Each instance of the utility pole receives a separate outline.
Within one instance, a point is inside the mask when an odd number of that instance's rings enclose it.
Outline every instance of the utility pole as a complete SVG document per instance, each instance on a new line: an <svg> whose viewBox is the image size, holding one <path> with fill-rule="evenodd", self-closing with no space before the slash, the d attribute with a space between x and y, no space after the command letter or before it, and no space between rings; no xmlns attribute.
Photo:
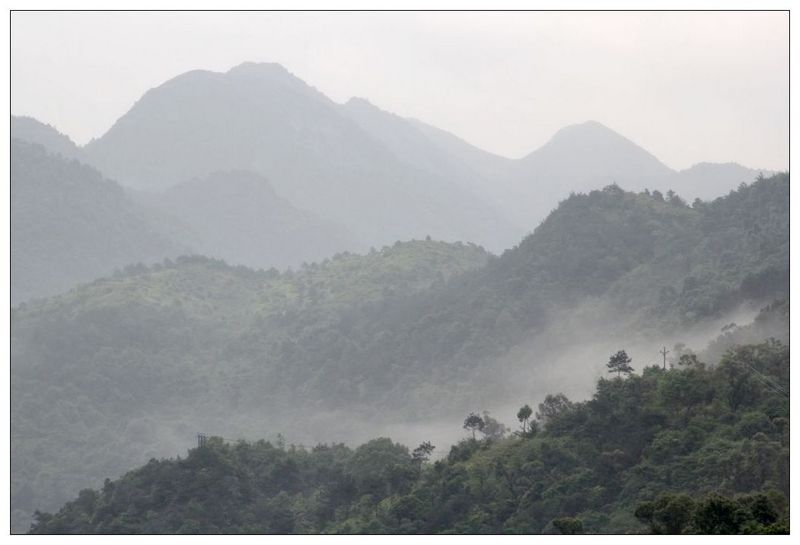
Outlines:
<svg viewBox="0 0 800 545"><path fill-rule="evenodd" d="M663 346L661 351L658 352L663 355L663 369L666 370L666 355L671 352L665 348L667 347Z"/></svg>

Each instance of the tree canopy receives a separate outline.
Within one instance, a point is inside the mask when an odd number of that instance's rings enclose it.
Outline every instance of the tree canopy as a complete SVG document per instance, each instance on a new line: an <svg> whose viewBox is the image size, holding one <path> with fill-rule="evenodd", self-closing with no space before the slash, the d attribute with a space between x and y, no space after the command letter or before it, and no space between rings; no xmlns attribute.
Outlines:
<svg viewBox="0 0 800 545"><path fill-rule="evenodd" d="M434 448L428 441L412 452L387 438L374 439L354 449L341 444L304 447L277 445L265 441L229 443L213 437L183 458L154 460L97 490L85 490L55 513L37 513L31 533L671 533L788 533L789 413L788 389L789 349L775 340L730 350L720 362L665 370L656 365L617 380L600 379L593 397L550 415L544 429L533 437L467 438L452 446L448 454L430 464L425 461ZM747 395L732 397L728 366L746 363L754 369L745 379ZM695 399L672 395L667 385L688 376L705 394ZM466 420L477 430L481 417L473 412Z"/></svg>

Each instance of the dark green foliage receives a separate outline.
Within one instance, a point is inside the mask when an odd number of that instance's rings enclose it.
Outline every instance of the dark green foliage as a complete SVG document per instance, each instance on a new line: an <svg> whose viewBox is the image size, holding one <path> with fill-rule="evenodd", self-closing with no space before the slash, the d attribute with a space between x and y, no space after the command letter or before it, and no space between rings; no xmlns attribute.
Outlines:
<svg viewBox="0 0 800 545"><path fill-rule="evenodd" d="M527 403L524 406L520 408L516 416L522 426L521 435L526 436L532 431L529 427L529 420L533 412L531 408Z"/></svg>
<svg viewBox="0 0 800 545"><path fill-rule="evenodd" d="M475 431L483 431L485 424L484 419L480 416L474 413L470 413L465 420L463 426L464 429L471 431L473 440L475 437Z"/></svg>
<svg viewBox="0 0 800 545"><path fill-rule="evenodd" d="M102 491L83 490L76 501L54 516L38 513L33 533L283 533L319 531L321 525L342 509L370 509L388 495L402 493L414 477L409 471L411 460L406 449L383 439L373 440L354 451L342 445L320 446L310 450L278 447L266 442L228 444L212 437L204 446L191 450L186 459L151 461L145 466L113 482L107 481Z"/></svg>
<svg viewBox="0 0 800 545"><path fill-rule="evenodd" d="M622 374L629 375L633 372L633 368L629 365L632 360L623 349L610 356L607 366L609 373L617 373L618 378Z"/></svg>
<svg viewBox="0 0 800 545"><path fill-rule="evenodd" d="M567 535L583 534L583 525L580 519L568 517L561 517L552 521L553 526L562 534Z"/></svg>
<svg viewBox="0 0 800 545"><path fill-rule="evenodd" d="M549 394L545 397L544 401L538 405L538 410L536 414L536 418L545 425L552 419L572 409L574 405L563 393L560 393L555 395Z"/></svg>
<svg viewBox="0 0 800 545"><path fill-rule="evenodd" d="M638 519L650 525L651 532L655 534L679 534L684 533L684 529L690 524L695 507L694 501L687 494L665 494L653 502L646 502L636 508L635 515Z"/></svg>
<svg viewBox="0 0 800 545"><path fill-rule="evenodd" d="M466 439L453 446L448 455L432 464L423 464L433 447L425 442L413 452L383 437L352 450L342 445L320 445L312 449L277 447L265 442L228 444L214 437L182 459L153 461L96 491L85 490L55 514L37 513L32 533L318 533L638 533L788 533L788 412L775 411L788 400L761 381L731 407L727 363L747 361L768 380L776 382L789 371L789 350L777 341L733 349L719 365L668 369L650 367L644 373L617 380L600 379L594 397L550 414L547 428L532 437ZM672 393L668 384L688 375L705 394L688 402ZM483 419L474 412L467 420L476 424Z"/></svg>
<svg viewBox="0 0 800 545"><path fill-rule="evenodd" d="M651 533L659 534L780 534L789 532L788 505L784 496L775 490L748 494L743 494L732 497L711 493L696 501L686 495L664 494L654 501L642 503L636 508L636 518L649 525Z"/></svg>
<svg viewBox="0 0 800 545"><path fill-rule="evenodd" d="M424 463L428 462L433 451L435 450L435 446L428 441L425 441L412 451L412 461L416 466L418 472L421 472Z"/></svg>

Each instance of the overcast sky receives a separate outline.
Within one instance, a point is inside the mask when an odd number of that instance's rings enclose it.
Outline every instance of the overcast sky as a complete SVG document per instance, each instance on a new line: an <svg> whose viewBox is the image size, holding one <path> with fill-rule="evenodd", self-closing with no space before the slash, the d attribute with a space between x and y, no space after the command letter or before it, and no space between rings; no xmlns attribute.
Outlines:
<svg viewBox="0 0 800 545"><path fill-rule="evenodd" d="M784 13L393 13L12 13L12 114L30 115L55 126L81 144L104 133L147 90L182 72L199 68L224 71L244 61L277 62L339 103L360 95L384 109L421 120L447 130L488 151L517 158L544 144L558 128L593 118L640 144L672 168L685 168L699 161L734 161L757 168L788 169L788 14Z"/></svg>

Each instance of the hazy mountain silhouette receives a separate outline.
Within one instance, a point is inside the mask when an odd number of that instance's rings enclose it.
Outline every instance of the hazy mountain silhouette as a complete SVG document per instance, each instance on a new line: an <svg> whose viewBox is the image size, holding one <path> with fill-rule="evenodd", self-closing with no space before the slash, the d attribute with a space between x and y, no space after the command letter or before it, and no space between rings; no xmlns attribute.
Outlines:
<svg viewBox="0 0 800 545"><path fill-rule="evenodd" d="M594 121L562 128L544 145L521 159L509 159L484 151L443 130L381 110L364 99L355 98L340 106L278 65L245 63L224 73L197 70L185 73L146 93L107 133L82 149L52 127L29 117L11 117L13 137L40 144L52 153L93 165L128 188L143 226L173 247L188 248L251 267L294 266L344 250L359 251L399 240L424 237L475 242L497 252L510 247L531 231L571 192L585 192L613 184L629 190L674 190L686 200L715 198L756 177L758 172L733 163L721 164L702 163L677 173L637 144ZM83 187L85 204L105 196L91 197ZM50 225L48 217L28 219Z"/></svg>
<svg viewBox="0 0 800 545"><path fill-rule="evenodd" d="M329 221L320 220L312 214L298 210L285 200L279 197L266 179L255 173L244 171L216 172L202 179L194 179L177 185L160 194L142 194L139 198L164 214L173 216L189 230L182 240L200 254L223 259L230 263L260 268L276 267L281 268L298 266L303 262L318 261L360 244L344 228Z"/></svg>
<svg viewBox="0 0 800 545"><path fill-rule="evenodd" d="M519 235L518 230L481 199L450 180L403 160L344 114L335 103L276 64L245 63L225 73L198 71L183 74L146 93L106 134L85 146L89 159L105 173L134 188L158 190L218 171L249 170L266 176L279 194L296 206L343 225L368 244L379 244L429 235L444 240L470 240L499 250Z"/></svg>
<svg viewBox="0 0 800 545"><path fill-rule="evenodd" d="M128 198L123 189L90 167L48 152L39 145L12 139L11 154L11 269L12 279L11 300L13 305L31 298L55 294L73 287L77 283L90 281L131 263L155 261L187 250L162 237L145 218L145 213Z"/></svg>
<svg viewBox="0 0 800 545"><path fill-rule="evenodd" d="M689 168L678 172L676 177L672 178L672 189L685 198L692 200L696 198L703 200L713 199L722 196L742 183L750 183L761 174L765 176L775 173L771 171L751 169L735 163L708 163L704 162L696 164Z"/></svg>
<svg viewBox="0 0 800 545"><path fill-rule="evenodd" d="M479 196L494 209L505 215L508 184L500 183L511 162L507 159L493 155L463 143L467 150L457 149L461 141L456 138L438 137L434 132L447 133L412 119L404 118L380 109L364 98L351 98L341 109L365 131L389 148L393 154L406 163L455 184L464 190ZM507 246L514 243L527 231L525 222L518 225L516 236L509 240Z"/></svg>
<svg viewBox="0 0 800 545"><path fill-rule="evenodd" d="M63 134L53 127L43 123L31 117L11 115L11 134L13 138L43 146L51 153L58 154L68 159L75 159L85 162L85 156L82 149L75 144L67 135Z"/></svg>
<svg viewBox="0 0 800 545"><path fill-rule="evenodd" d="M674 171L637 144L598 122L591 121L562 128L544 145L520 159L509 159L486 152L447 132L415 120L409 120L436 145L462 164L466 165L488 182L482 188L484 196L500 207L510 219L530 230L572 192L585 192L615 184L627 190L640 191L645 189L660 190L663 194L671 189L690 202L696 198L707 200L723 196L743 182L751 182L761 173L768 175L771 171L750 169L734 163L701 163L682 171Z"/></svg>
<svg viewBox="0 0 800 545"><path fill-rule="evenodd" d="M523 182L534 187L546 184L555 187L560 186L576 192L583 192L616 182L623 187L643 179L657 185L671 175L672 171L651 154L627 139L598 122L589 121L581 124L569 126L558 131L545 145L529 154L517 162L517 171Z"/></svg>

